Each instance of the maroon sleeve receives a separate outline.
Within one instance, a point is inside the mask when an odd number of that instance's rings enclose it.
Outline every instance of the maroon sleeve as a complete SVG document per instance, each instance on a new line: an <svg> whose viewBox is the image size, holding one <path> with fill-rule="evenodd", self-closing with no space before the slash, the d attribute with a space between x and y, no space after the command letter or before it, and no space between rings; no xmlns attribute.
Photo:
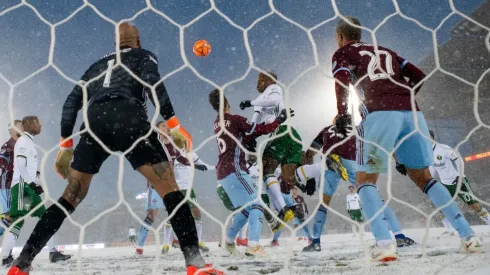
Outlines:
<svg viewBox="0 0 490 275"><path fill-rule="evenodd" d="M259 136L262 135L268 134L274 132L280 124L277 120L272 123L268 124L256 124L255 127L254 133ZM244 133L248 133L252 131L253 126L248 122L246 118L242 117L241 116L238 122L240 128L240 132Z"/></svg>
<svg viewBox="0 0 490 275"><path fill-rule="evenodd" d="M349 60L348 55L345 49L340 49L335 52L332 58L332 69L333 75L335 82L335 90L337 102L337 106L338 114L343 114L347 113L348 109L348 99L349 91L340 84L342 84L348 87L350 83L351 72L349 68Z"/></svg>
<svg viewBox="0 0 490 275"><path fill-rule="evenodd" d="M187 166L190 166L190 163L188 159L180 154L180 152L177 152L177 155L176 160L180 163Z"/></svg>
<svg viewBox="0 0 490 275"><path fill-rule="evenodd" d="M409 78L408 84L409 82L410 87L413 87L417 85L424 77L425 79L425 74L417 67L406 60L404 58L397 56L397 60L400 65L401 73L402 71L403 76ZM416 95L419 91L422 85L419 85L415 90Z"/></svg>
<svg viewBox="0 0 490 275"><path fill-rule="evenodd" d="M9 153L7 149L7 143L3 145L0 150L0 168L2 171L3 174L8 168L9 160Z"/></svg>

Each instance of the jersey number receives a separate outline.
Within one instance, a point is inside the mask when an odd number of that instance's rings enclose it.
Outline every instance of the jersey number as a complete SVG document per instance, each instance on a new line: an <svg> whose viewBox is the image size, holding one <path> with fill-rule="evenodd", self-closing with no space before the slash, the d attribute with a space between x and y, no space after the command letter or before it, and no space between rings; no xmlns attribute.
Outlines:
<svg viewBox="0 0 490 275"><path fill-rule="evenodd" d="M111 86L110 85L111 77L114 66L115 61L116 60L112 59L108 61L107 64L108 67L106 72L103 84L103 87L107 88Z"/></svg>
<svg viewBox="0 0 490 275"><path fill-rule="evenodd" d="M220 154L224 153L226 150L226 145L225 141L221 138L217 137L218 147Z"/></svg>
<svg viewBox="0 0 490 275"><path fill-rule="evenodd" d="M377 51L380 57L382 56L380 55L385 55L385 68L381 68L385 71L383 71L379 73L374 72L377 68L378 63L377 58L375 54L369 51L360 51L359 53L361 56L368 55L371 57L368 67L368 75L371 81L388 78L390 76L395 75L392 65L392 57L389 52L381 50L378 51Z"/></svg>

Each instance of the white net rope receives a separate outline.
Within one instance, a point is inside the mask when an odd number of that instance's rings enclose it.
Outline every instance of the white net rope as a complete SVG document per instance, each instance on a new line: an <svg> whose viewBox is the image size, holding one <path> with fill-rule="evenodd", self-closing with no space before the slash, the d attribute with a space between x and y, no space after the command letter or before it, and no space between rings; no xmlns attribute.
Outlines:
<svg viewBox="0 0 490 275"><path fill-rule="evenodd" d="M160 10L154 7L150 0L146 0L146 7L136 12L132 17L119 21L115 21L105 15L93 4L87 0L63 20L52 23L42 16L35 6L25 0L0 12L0 17L22 7L27 7L33 11L41 21L49 27L51 36L49 50L48 63L26 77L14 83L0 73L0 77L9 87L8 105L10 122L14 120L13 101L15 88L29 80L47 69L52 68L62 77L75 85L80 85L84 91L84 99L83 116L87 131L101 144L106 151L119 158L119 169L117 182L119 199L115 205L101 212L85 224L80 224L68 215L68 219L72 224L80 229L79 246L77 264L77 274L82 274L82 248L86 228L99 220L122 205L126 206L132 217L143 224L140 215L136 214L123 195L123 171L124 157L135 145L146 137L141 138L133 144L133 147L122 153L110 151L92 132L87 118L87 100L86 87L93 79L88 83L81 83L76 79L72 79L66 74L53 62L56 39L56 29L67 22L85 8L90 8L101 18L115 26L116 41L118 41L118 27L120 23L133 21L146 11L151 11L159 15L179 29L180 43L180 53L184 64L162 77L161 82L183 70L188 68L201 80L221 91L221 104L224 100L223 92L226 88L245 79L252 69L265 73L266 72L254 64L254 57L249 41L249 31L255 27L258 23L271 16L276 15L291 24L306 32L312 49L314 64L297 75L289 85L279 82L285 92L285 105L289 107L289 91L305 74L321 67L316 43L311 32L334 20L344 19L338 8L335 0L331 0L335 15L312 27L307 28L291 19L276 8L273 0L268 1L270 11L256 19L246 28L239 25L218 8L214 0L209 0L211 5L209 9L185 24L179 24L169 16ZM248 68L241 76L220 86L204 76L188 61L187 54L191 52L184 45L184 38L185 30L211 12L215 12L224 19L232 26L242 32L248 59ZM466 142L478 129L490 127L482 121L478 110L479 86L490 69L486 70L475 83L469 81L441 67L439 60L437 32L451 16L456 15L472 23L489 32L485 40L486 47L490 52L490 29L471 18L456 8L453 0L448 0L451 11L440 23L436 28L432 29L426 26L416 19L406 15L401 11L397 1L392 0L396 11L387 16L373 29L361 27L370 33L373 43L377 48L376 32L392 17L399 16L418 25L422 29L432 33L435 68L427 74L425 80L438 72L452 77L474 88L474 102L473 111L477 124L455 148L459 152L459 147ZM388 180L387 185L388 197L385 202L395 201L418 212L427 219L426 231L422 245L422 255L426 244L431 219L440 209L436 209L429 214L423 212L412 204L394 196L391 190L393 167L388 168ZM38 147L44 154L40 167L42 185L46 186L45 173L51 165L47 163L48 156L58 150L58 143L49 149ZM201 211L208 217L221 226L223 239L232 216L236 211L228 216L224 224L198 204ZM349 223L356 223L356 227L360 225L336 210L324 204L318 191L320 202L315 208L315 212L322 205L332 213ZM120 53L117 53L117 66L121 66L136 79L148 87L152 88L153 97L156 98L154 88L158 83L151 87L140 79L120 62ZM156 243L160 246L159 232L169 217L155 229L151 228L156 238ZM289 249L289 253L284 256L284 268L288 271L293 251ZM53 198L46 188L44 202L50 201L56 203L57 193ZM207 138L193 150L198 151L208 142L220 134ZM158 252L153 269L153 274L158 274L157 263L161 260ZM152 118L152 126L157 121L159 113L159 105ZM449 263L442 264L440 269L436 270L434 274L442 272ZM298 230L286 224L287 229L294 234ZM224 127L223 110L220 113L222 130ZM322 172L320 191L324 185L324 176ZM264 147L271 138L260 143L260 147ZM387 155L392 155L396 148L392 152L388 152L379 146ZM262 187L262 175L259 180L259 191ZM289 132L295 141L302 143L293 136L290 127ZM310 215L305 222L310 222L314 215ZM490 204L480 199L481 203L488 206ZM84 132L76 132L73 136L78 136ZM334 80L330 74L324 77ZM214 262L214 266L219 266L220 262ZM185 198L191 197L189 191ZM263 165L259 156L259 165ZM96 80L104 75L104 71ZM321 167L325 170L325 162ZM412 104L415 109L414 98ZM404 140L415 133L408 135ZM334 148L330 149L324 156Z"/></svg>

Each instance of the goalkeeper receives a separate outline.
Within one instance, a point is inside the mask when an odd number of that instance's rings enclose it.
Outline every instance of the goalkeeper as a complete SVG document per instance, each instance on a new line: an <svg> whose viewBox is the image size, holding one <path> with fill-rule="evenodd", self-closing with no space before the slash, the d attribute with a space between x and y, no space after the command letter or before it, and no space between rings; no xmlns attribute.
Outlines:
<svg viewBox="0 0 490 275"><path fill-rule="evenodd" d="M61 135L60 150L56 158L55 169L61 177L68 180L67 187L57 203L48 208L36 226L18 258L14 262L7 275L25 275L29 273L31 263L47 242L60 227L67 215L72 213L87 195L93 176L98 173L101 166L110 154L102 146L89 132L82 133L77 147L73 151L73 142L71 138L78 111L82 108L85 88L88 102L87 118L91 129L101 142L112 151L123 152L131 165L147 179L162 198L169 215L174 214L170 221L179 240L187 268L187 274L199 275L210 274L225 274L206 265L199 251L198 238L194 220L188 203L176 208L185 199L178 187L170 163L158 139L157 133L151 129L146 110L146 99L153 99L150 89L139 81L153 85L161 114L166 121L175 144L188 150L192 150L192 142L188 133L180 124L175 114L168 94L160 78L156 56L152 53L141 48L138 30L127 22L119 25L120 51L108 54L94 63L84 74L79 85L75 86L64 103L61 120ZM124 68L115 63L117 53L120 53L120 62L124 64ZM136 75L139 79L133 78L132 74ZM138 140L148 134L145 139Z"/></svg>

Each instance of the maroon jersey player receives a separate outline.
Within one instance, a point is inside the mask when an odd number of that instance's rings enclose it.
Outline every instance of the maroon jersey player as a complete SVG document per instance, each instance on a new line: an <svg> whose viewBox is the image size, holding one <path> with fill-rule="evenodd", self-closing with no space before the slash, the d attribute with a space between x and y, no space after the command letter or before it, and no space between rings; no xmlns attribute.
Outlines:
<svg viewBox="0 0 490 275"><path fill-rule="evenodd" d="M9 123L9 130L10 138L0 149L0 205L1 209L0 214L4 214L8 213L10 204L10 190L13 173L14 155L14 147L17 140L20 136L20 134L14 127L10 127ZM17 129L22 130L22 122L19 120L15 120L14 124Z"/></svg>

